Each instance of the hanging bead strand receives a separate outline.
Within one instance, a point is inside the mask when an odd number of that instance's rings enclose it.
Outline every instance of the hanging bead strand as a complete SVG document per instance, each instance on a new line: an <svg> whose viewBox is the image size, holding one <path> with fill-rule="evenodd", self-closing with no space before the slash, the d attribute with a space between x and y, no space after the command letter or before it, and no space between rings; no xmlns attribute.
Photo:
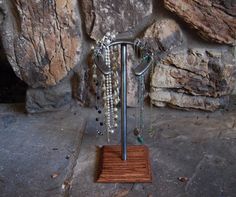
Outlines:
<svg viewBox="0 0 236 197"><path fill-rule="evenodd" d="M112 77L110 55L110 51L109 47L106 47L105 50L105 59L106 65L110 71L105 77L106 92L105 99L105 105L106 111L105 115L107 131L107 135L108 143L110 140L109 135L110 133L114 133L113 124L113 120L114 112L113 103L112 86Z"/></svg>
<svg viewBox="0 0 236 197"><path fill-rule="evenodd" d="M107 80L108 80L106 76L103 75L102 78L103 83L102 88L103 94L104 110L104 116L106 129L107 137L107 141L110 142L110 138L109 133L108 131L110 126L109 115L109 100L106 98L108 98L107 95L108 95Z"/></svg>
<svg viewBox="0 0 236 197"><path fill-rule="evenodd" d="M95 108L98 113L98 116L95 117L96 123L96 129L97 135L103 135L103 130L102 132L101 126L99 129L99 125L102 126L101 124L103 124L100 119L101 119L101 113L100 115L101 110L99 106L99 101L98 101L100 97L99 89L99 85L97 73L97 67L95 64L92 66L93 72L93 76L92 74L93 80L93 82L95 86ZM99 122L100 120L100 124Z"/></svg>
<svg viewBox="0 0 236 197"><path fill-rule="evenodd" d="M113 119L114 123L114 128L115 130L118 126L118 110L117 106L119 102L119 82L118 65L118 58L119 52L118 54L118 49L117 47L113 47L112 55L112 59L113 67L112 66L113 72L113 84L112 82L114 93L113 91L114 99L113 97L114 101L114 117L113 115L114 121Z"/></svg>

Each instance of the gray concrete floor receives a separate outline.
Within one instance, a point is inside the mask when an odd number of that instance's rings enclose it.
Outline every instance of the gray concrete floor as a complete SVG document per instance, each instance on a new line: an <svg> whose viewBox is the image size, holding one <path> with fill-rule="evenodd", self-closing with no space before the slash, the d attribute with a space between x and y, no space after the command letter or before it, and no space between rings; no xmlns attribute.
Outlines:
<svg viewBox="0 0 236 197"><path fill-rule="evenodd" d="M236 196L236 108L233 102L229 110L212 113L200 112L189 112L171 109L158 109L154 107L152 111L147 106L145 110L145 122L144 143L149 147L153 176L153 182L143 184L139 183L127 184L103 184L95 182L98 164L98 157L99 147L107 143L106 137L96 135L96 128L101 127L95 122L96 111L92 109L83 109L74 106L63 111L26 116L21 110L13 110L9 107L0 105L0 196L58 196L119 197L127 196L154 197L232 197ZM128 120L128 144L139 144L132 131L135 126L135 109L129 109ZM118 144L121 136L117 133L112 136L111 144ZM150 132L150 118L153 123L153 128ZM186 177L186 181L182 182L177 178ZM57 176L52 179L51 175Z"/></svg>

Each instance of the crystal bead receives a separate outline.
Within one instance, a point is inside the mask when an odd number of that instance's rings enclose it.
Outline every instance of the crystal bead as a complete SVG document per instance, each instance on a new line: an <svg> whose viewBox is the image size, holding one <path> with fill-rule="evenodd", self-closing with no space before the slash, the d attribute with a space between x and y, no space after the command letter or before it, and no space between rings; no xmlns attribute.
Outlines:
<svg viewBox="0 0 236 197"><path fill-rule="evenodd" d="M137 136L141 133L140 132L138 128L135 128L133 132L135 136Z"/></svg>
<svg viewBox="0 0 236 197"><path fill-rule="evenodd" d="M102 134L104 133L99 130L97 130L97 134L100 135L104 135Z"/></svg>
<svg viewBox="0 0 236 197"><path fill-rule="evenodd" d="M111 129L109 132L113 134L114 133L114 129Z"/></svg>
<svg viewBox="0 0 236 197"><path fill-rule="evenodd" d="M141 144L143 144L144 140L142 136L139 135L137 138L137 141Z"/></svg>

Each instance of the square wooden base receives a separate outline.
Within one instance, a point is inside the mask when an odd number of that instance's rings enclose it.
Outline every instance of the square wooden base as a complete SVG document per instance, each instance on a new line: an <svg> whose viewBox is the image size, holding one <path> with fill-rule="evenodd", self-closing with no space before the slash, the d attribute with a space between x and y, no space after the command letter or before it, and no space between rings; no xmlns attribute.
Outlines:
<svg viewBox="0 0 236 197"><path fill-rule="evenodd" d="M127 146L127 160L123 161L121 158L121 146L117 145L110 145L108 146L103 146L102 151L100 162L100 173L97 182L103 183L126 182L132 183L137 182L152 182L152 176L149 159L149 154L147 146Z"/></svg>

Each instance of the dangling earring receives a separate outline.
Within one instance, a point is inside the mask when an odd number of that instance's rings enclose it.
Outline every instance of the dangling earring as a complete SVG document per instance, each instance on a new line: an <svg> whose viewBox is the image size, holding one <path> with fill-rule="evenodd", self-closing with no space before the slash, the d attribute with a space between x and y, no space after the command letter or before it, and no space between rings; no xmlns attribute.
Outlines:
<svg viewBox="0 0 236 197"><path fill-rule="evenodd" d="M144 140L143 141L142 131L143 133L144 121L143 113L144 109L144 91L145 87L144 80L144 74L137 76L138 82L138 107L136 107L136 111L135 120L136 127L134 130L134 134L137 138L138 142L142 144ZM142 60L143 58L143 53L141 44L139 40L136 40L135 45L135 54L139 59L140 55Z"/></svg>

